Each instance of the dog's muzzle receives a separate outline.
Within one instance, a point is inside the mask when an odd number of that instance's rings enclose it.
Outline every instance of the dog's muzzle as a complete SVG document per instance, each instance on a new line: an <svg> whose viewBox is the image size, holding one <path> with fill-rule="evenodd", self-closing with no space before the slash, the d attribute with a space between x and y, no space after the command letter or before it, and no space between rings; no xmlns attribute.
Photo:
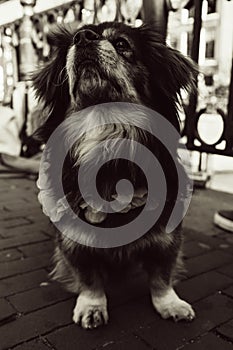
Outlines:
<svg viewBox="0 0 233 350"><path fill-rule="evenodd" d="M83 47L87 46L87 45L97 41L98 39L99 41L101 37L95 32L89 29L85 29L76 33L73 39L73 44L77 46L78 47Z"/></svg>

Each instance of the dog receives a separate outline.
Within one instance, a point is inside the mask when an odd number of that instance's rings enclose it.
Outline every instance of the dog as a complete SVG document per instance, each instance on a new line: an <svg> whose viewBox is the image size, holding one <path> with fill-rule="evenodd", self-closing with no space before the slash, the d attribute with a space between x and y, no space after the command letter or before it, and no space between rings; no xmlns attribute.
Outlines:
<svg viewBox="0 0 233 350"><path fill-rule="evenodd" d="M118 22L107 22L96 25L86 25L77 30L61 27L49 36L49 41L53 48L51 60L39 71L34 74L34 86L38 98L44 102L44 114L48 114L35 136L46 143L57 127L73 113L82 111L93 106L111 103L127 103L144 106L159 113L179 132L178 104L181 88L190 91L194 88L197 71L192 61L167 45L154 26L145 24L137 29ZM175 203L179 200L182 207L182 200L177 198L177 174L172 157L156 138L145 131L140 131L140 119L137 126L124 127L124 118L112 127L107 126L103 129L96 127L93 134L88 132L73 145L65 160L63 168L63 185L65 195L74 212L94 227L110 228L124 225L135 218L141 211L145 202L140 205L132 207L128 211L114 214L107 214L92 210L85 204L77 184L77 175L81 159L91 162L99 154L92 152L93 140L99 142L110 138L114 135L133 139L143 144L157 156L163 168L167 183L167 200L156 224L141 237L130 243L117 247L97 248L82 244L58 232L54 258L54 268L51 274L52 278L64 284L68 290L78 295L73 314L73 321L79 324L85 329L92 329L108 323L107 299L105 292L105 286L108 275L117 269L123 269L128 265L140 264L148 275L152 301L154 308L164 319L171 318L175 320L194 320L195 314L190 304L179 298L173 287L178 273L182 266L182 234L180 225L169 234L164 230ZM136 189L136 196L140 199L145 198L147 189L146 180L141 170L137 166L129 164L127 160L122 159L117 162L109 162L107 168L102 169L97 184L100 194L106 200L111 200L115 194L114 189L117 182L122 178L130 179ZM95 122L93 117L79 119L82 129ZM173 158L177 159L177 140L173 146ZM85 235L77 225L76 229L85 244ZM176 165L183 169L178 160Z"/></svg>

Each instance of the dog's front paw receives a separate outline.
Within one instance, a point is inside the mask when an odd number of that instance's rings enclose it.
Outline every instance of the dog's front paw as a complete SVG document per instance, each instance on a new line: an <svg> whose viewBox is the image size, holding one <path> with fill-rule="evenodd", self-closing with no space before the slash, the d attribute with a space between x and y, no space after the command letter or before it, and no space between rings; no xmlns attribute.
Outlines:
<svg viewBox="0 0 233 350"><path fill-rule="evenodd" d="M176 321L184 320L188 321L192 321L195 317L195 313L190 304L179 298L173 289L168 290L165 294L158 297L159 296L153 296L152 294L152 301L155 308L161 316L165 319L172 318Z"/></svg>
<svg viewBox="0 0 233 350"><path fill-rule="evenodd" d="M183 320L192 321L195 317L195 313L190 304L180 299L178 300L173 302L169 304L157 305L156 309L164 319L167 319L171 317L176 321Z"/></svg>
<svg viewBox="0 0 233 350"><path fill-rule="evenodd" d="M80 294L77 300L76 305L73 311L73 321L78 324L82 326L82 328L87 329L93 329L103 325L107 324L108 320L107 303L106 297L104 296L100 298L92 297L92 298L88 296Z"/></svg>

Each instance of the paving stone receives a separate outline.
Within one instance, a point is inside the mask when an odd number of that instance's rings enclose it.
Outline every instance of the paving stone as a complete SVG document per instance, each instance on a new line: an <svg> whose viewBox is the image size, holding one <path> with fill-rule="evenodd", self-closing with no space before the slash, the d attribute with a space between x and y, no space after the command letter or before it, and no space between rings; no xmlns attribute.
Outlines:
<svg viewBox="0 0 233 350"><path fill-rule="evenodd" d="M190 242L185 242L183 246L183 249L184 257L189 258L197 256L204 254L209 251L215 248L210 246L211 245L206 244L196 241L192 241Z"/></svg>
<svg viewBox="0 0 233 350"><path fill-rule="evenodd" d="M213 217L215 212L221 208L221 210L232 210L232 194L223 193L223 192L207 189L201 190L196 190L192 198L192 202L188 212L184 220L184 227L189 228L193 228L204 235L211 235L216 234L223 231L213 225Z"/></svg>
<svg viewBox="0 0 233 350"><path fill-rule="evenodd" d="M182 230L185 242L196 241L202 238L203 236L203 234L194 229L192 229L188 227L182 226Z"/></svg>
<svg viewBox="0 0 233 350"><path fill-rule="evenodd" d="M20 236L24 236L25 234L40 233L40 232L45 233L48 231L49 225L46 221L45 223L43 222L37 223L35 224L28 221L28 224L17 227L11 228L6 228L1 230L1 236L4 238L8 238Z"/></svg>
<svg viewBox="0 0 233 350"><path fill-rule="evenodd" d="M34 257L26 258L22 260L0 263L0 278L4 278L23 273L39 269L43 267L45 267L49 265L51 256L50 254L45 254L38 256Z"/></svg>
<svg viewBox="0 0 233 350"><path fill-rule="evenodd" d="M9 193L13 195L16 194L21 193L21 197L26 198L27 198L27 194L28 192L23 191L26 190L30 191L33 195L35 194L37 189L36 186L35 182L25 178L25 182L22 181L24 180L23 178L19 179L21 180L20 183L15 184L14 181L16 179L12 178L10 179L6 179L5 183L4 184L4 179L1 179L2 191L4 193Z"/></svg>
<svg viewBox="0 0 233 350"><path fill-rule="evenodd" d="M1 349L6 349L18 344L32 339L44 334L57 328L71 323L72 315L73 301L65 301L49 307L34 312L23 316L19 318L14 321L4 325L0 327L0 339Z"/></svg>
<svg viewBox="0 0 233 350"><path fill-rule="evenodd" d="M49 218L43 213L42 208L38 208L35 212L36 213L23 213L26 214L27 219L35 223L39 223L43 222L43 223L47 222L45 223L50 223Z"/></svg>
<svg viewBox="0 0 233 350"><path fill-rule="evenodd" d="M8 297L8 299L11 303L18 311L26 313L27 312L32 311L54 304L58 302L72 297L72 294L65 291L58 285L55 283L49 284L45 286L41 286L37 288Z"/></svg>
<svg viewBox="0 0 233 350"><path fill-rule="evenodd" d="M228 276L233 277L233 262L232 264L225 266L217 270L220 272Z"/></svg>
<svg viewBox="0 0 233 350"><path fill-rule="evenodd" d="M13 238L0 239L0 250L4 249L17 247L23 245L36 242L40 242L43 241L48 240L48 236L42 233L33 233L22 236L17 236Z"/></svg>
<svg viewBox="0 0 233 350"><path fill-rule="evenodd" d="M122 331L127 332L144 326L147 324L149 324L155 320L160 320L160 316L158 314L154 309L149 295L147 295L129 302L116 308L111 311L110 318L112 314L119 324L120 324Z"/></svg>
<svg viewBox="0 0 233 350"><path fill-rule="evenodd" d="M81 329L80 327L74 324L56 331L48 335L46 335L46 339L54 346L56 350L75 350L80 349L90 350L103 345L110 342L115 342L120 338L122 334L120 326L116 322L112 316L108 325L104 327L101 327L95 330L89 331Z"/></svg>
<svg viewBox="0 0 233 350"><path fill-rule="evenodd" d="M108 288L109 296L110 322L108 326L92 332L84 331L75 325L71 324L72 310L74 303L73 297L61 291L60 287L53 285L40 287L40 282L48 282L47 273L43 268L32 272L29 262L35 262L53 247L48 236L54 237L53 229L48 225L48 218L43 215L37 199L37 191L34 182L26 179L0 179L1 200L5 207L0 213L0 224L5 221L16 223L17 228L2 228L4 238L0 239L0 249L7 249L0 252L0 260L6 261L6 252L12 252L12 262L1 266L8 266L10 273L21 273L25 267L30 272L1 280L0 287L0 296L7 296L5 302L25 314L11 322L0 327L0 349L8 349L17 346L14 350L44 350L50 348L58 350L119 349L152 349L161 350L182 348L211 349L214 345L216 349L227 350L229 343L224 339L228 338L232 325L233 313L233 292L232 288L233 254L233 245L226 241L227 237L220 234L220 230L212 226L212 213L209 207L217 206L221 197L224 201L227 196L210 191L194 193L194 208L203 211L204 207L208 209L208 214L203 219L190 211L186 218L185 227L186 241L184 245L187 259L187 266L192 277L178 285L178 290L181 295L193 302L200 300L193 306L197 312L197 318L192 324L180 323L176 324L170 321L163 321L153 309L148 292L148 284L145 279L139 277L130 279L126 282L122 281L114 287ZM15 259L20 259L21 251L26 258L22 266L20 260L16 263ZM217 329L223 338L219 338L215 333L206 333ZM217 294L205 298L218 290L223 290L223 294ZM43 343L41 335L48 338L49 344ZM205 205L200 206L200 201L204 198ZM218 237L206 237L217 233ZM66 296L72 300L62 301ZM32 223L25 226L25 220ZM229 203L232 202L232 196L229 196ZM195 227L199 232L188 228ZM10 320L15 318L15 313Z"/></svg>
<svg viewBox="0 0 233 350"><path fill-rule="evenodd" d="M181 282L177 285L176 289L181 297L192 303L197 301L210 295L216 292L216 291L220 291L224 289L228 286L233 285L233 279L232 279L217 272L213 271L209 271L209 272L199 275Z"/></svg>
<svg viewBox="0 0 233 350"><path fill-rule="evenodd" d="M233 253L233 237L231 232L229 232L225 231L224 236L222 238L229 243L232 249L231 250L232 255Z"/></svg>
<svg viewBox="0 0 233 350"><path fill-rule="evenodd" d="M230 296L233 297L233 286L230 287L223 291L225 295L226 294Z"/></svg>
<svg viewBox="0 0 233 350"><path fill-rule="evenodd" d="M16 188L20 188L31 189L35 190L37 189L36 184L36 179L35 181L33 180L34 181L27 179L29 178L22 177L24 178L18 178L12 179L12 180L11 184Z"/></svg>
<svg viewBox="0 0 233 350"><path fill-rule="evenodd" d="M217 268L227 264L228 263L232 262L232 256L221 251L213 251L197 257L192 258L186 261L185 267L186 267L188 272L188 276L191 277Z"/></svg>
<svg viewBox="0 0 233 350"><path fill-rule="evenodd" d="M18 208L23 207L24 207L26 212L27 208L27 207L31 207L32 205L32 203L27 202L24 200L21 201L17 201L7 202L9 203L5 202L4 201L4 206L3 204L2 209L9 210L9 211L13 211ZM33 202L33 207L38 207L38 205L36 201L35 202L34 204Z"/></svg>
<svg viewBox="0 0 233 350"><path fill-rule="evenodd" d="M8 229L20 227L21 226L30 225L31 223L30 221L24 218L12 218L10 219L1 221L1 228L5 229L8 228ZM0 234L2 234L1 229L0 230Z"/></svg>
<svg viewBox="0 0 233 350"><path fill-rule="evenodd" d="M208 236L202 233L195 230L191 230L184 227L184 230L183 228L184 233L185 243L194 242L198 242L198 245L199 244L211 247L211 249L220 250L224 251L228 253L233 254L233 244L231 244L225 239L223 235L223 231L221 229L221 234L213 236Z"/></svg>
<svg viewBox="0 0 233 350"><path fill-rule="evenodd" d="M19 203L25 203L25 198L23 198L23 193L22 189L10 189L7 191L2 191L1 194L2 203L7 202L5 203L10 203L14 202Z"/></svg>
<svg viewBox="0 0 233 350"><path fill-rule="evenodd" d="M22 192L20 197L20 194L17 199L15 196L9 196L7 192L6 193L1 195L1 201L0 208L3 210L10 210L5 206L9 207L7 206L11 207L11 204L13 208L23 206L25 204L26 206L26 203L24 199L22 197Z"/></svg>
<svg viewBox="0 0 233 350"><path fill-rule="evenodd" d="M220 249L225 252L232 255L233 257L233 246L232 242L230 245L224 238L223 241L224 242L219 245L219 249Z"/></svg>
<svg viewBox="0 0 233 350"><path fill-rule="evenodd" d="M37 287L41 284L40 283L48 281L48 272L42 269L36 271L12 277L11 277L1 280L0 287L0 297L8 296Z"/></svg>
<svg viewBox="0 0 233 350"><path fill-rule="evenodd" d="M42 242L39 242L39 243L22 246L23 247L19 246L18 248L24 255L28 257L38 255L42 253L49 252L52 254L54 247L54 242L50 241L46 241Z"/></svg>
<svg viewBox="0 0 233 350"><path fill-rule="evenodd" d="M6 250L0 251L0 263L2 262L11 261L19 259L23 257L23 253L19 251L16 249L10 249Z"/></svg>
<svg viewBox="0 0 233 350"><path fill-rule="evenodd" d="M182 347L182 350L208 350L213 349L220 350L231 350L233 349L233 345L230 343L213 334L210 333L198 339L193 341L193 342Z"/></svg>
<svg viewBox="0 0 233 350"><path fill-rule="evenodd" d="M38 219L44 217L42 218L46 218L46 217L42 212L40 208L36 207L27 207L27 210L21 206L13 211L5 210L6 211L2 210L0 213L0 223L3 219L4 220L14 217L15 218L24 217L28 217L31 215L33 215L33 217L37 217Z"/></svg>
<svg viewBox="0 0 233 350"><path fill-rule="evenodd" d="M217 332L228 339L232 342L233 342L233 320L231 320L231 321L217 328Z"/></svg>
<svg viewBox="0 0 233 350"><path fill-rule="evenodd" d="M117 341L111 341L102 345L102 346L97 348L97 350L124 350L128 349L137 350L148 350L153 348L149 347L138 338L132 335L128 335L123 337L119 340Z"/></svg>
<svg viewBox="0 0 233 350"><path fill-rule="evenodd" d="M220 324L226 322L233 317L233 300L225 296L218 294L216 294L200 301L193 306L196 311L196 318L192 323L180 322L176 323L169 320L157 320L148 326L143 326L134 332L134 334L138 335L157 350L173 350L180 347L192 339L202 335L213 329Z"/></svg>
<svg viewBox="0 0 233 350"><path fill-rule="evenodd" d="M0 322L2 322L10 319L16 315L16 312L14 308L10 305L8 301L2 298L0 298Z"/></svg>
<svg viewBox="0 0 233 350"><path fill-rule="evenodd" d="M46 346L40 339L36 339L38 340L29 341L31 342L24 343L15 347L14 346L14 350L49 350L49 349L51 350L51 347Z"/></svg>

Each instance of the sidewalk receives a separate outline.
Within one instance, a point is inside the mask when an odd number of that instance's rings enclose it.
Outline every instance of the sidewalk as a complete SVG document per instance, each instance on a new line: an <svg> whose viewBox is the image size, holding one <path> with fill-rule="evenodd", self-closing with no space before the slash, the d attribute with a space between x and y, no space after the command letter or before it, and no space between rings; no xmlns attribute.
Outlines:
<svg viewBox="0 0 233 350"><path fill-rule="evenodd" d="M214 211L218 209L231 209L233 202L232 195L210 190L197 190L193 198L192 204L184 223L184 228L186 239L184 247L187 271L187 277L176 287L181 296L193 304L197 316L193 323L175 323L163 320L154 312L150 301L147 283L144 275L133 276L120 282L117 288L109 287L110 322L108 326L94 331L84 331L72 323L72 310L75 301L74 296L62 290L58 285L50 283L47 277L53 245L53 232L46 217L42 213L36 197L37 192L34 181L22 178L14 179L0 178L0 191L1 205L0 216L0 349L31 350L128 350L173 350L177 349L198 350L206 349L227 350L233 349L233 236L213 226L212 221Z"/></svg>

